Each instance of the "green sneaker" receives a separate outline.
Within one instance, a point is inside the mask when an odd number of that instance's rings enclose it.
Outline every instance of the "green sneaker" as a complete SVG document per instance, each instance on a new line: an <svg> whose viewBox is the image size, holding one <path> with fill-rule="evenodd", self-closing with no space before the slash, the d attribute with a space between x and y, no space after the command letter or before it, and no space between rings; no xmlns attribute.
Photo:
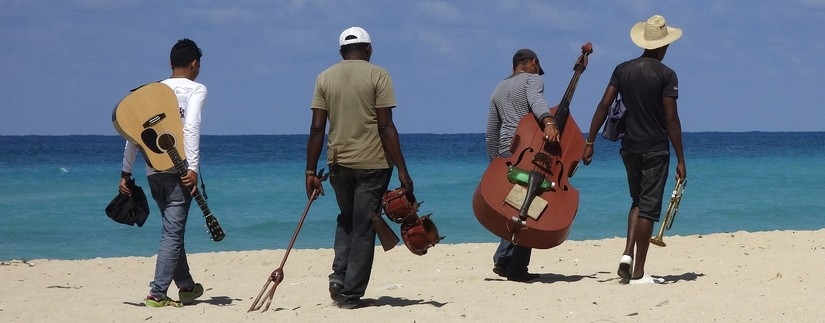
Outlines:
<svg viewBox="0 0 825 323"><path fill-rule="evenodd" d="M144 300L145 305L149 307L155 307L157 308L170 306L171 307L180 308L184 306L181 302L175 301L168 297L163 298L165 299L158 300L153 297L149 294Z"/></svg>
<svg viewBox="0 0 825 323"><path fill-rule="evenodd" d="M193 304L194 300L203 295L204 291L203 287L200 283L196 283L192 289L188 291L182 291L184 290L179 291L179 299L180 303L187 304Z"/></svg>

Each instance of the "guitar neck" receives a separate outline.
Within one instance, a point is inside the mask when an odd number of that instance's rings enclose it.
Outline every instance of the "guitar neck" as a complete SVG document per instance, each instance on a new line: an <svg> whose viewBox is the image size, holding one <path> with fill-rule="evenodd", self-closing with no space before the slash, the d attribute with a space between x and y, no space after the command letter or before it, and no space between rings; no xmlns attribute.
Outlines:
<svg viewBox="0 0 825 323"><path fill-rule="evenodd" d="M184 162L180 155L176 149L168 149L167 152L172 161L180 176L185 176L188 171ZM205 218L213 214L212 213L207 204L206 201L198 190L194 192L193 197L197 203L203 213Z"/></svg>

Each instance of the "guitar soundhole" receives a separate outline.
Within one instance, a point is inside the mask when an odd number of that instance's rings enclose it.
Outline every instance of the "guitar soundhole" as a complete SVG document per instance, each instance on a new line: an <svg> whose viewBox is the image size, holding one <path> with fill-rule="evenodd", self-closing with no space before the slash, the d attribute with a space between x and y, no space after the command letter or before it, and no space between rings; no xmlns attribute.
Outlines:
<svg viewBox="0 0 825 323"><path fill-rule="evenodd" d="M174 149L175 145L175 139L173 135L166 133L168 134L163 134L159 136L157 141L159 146L162 150L166 151Z"/></svg>

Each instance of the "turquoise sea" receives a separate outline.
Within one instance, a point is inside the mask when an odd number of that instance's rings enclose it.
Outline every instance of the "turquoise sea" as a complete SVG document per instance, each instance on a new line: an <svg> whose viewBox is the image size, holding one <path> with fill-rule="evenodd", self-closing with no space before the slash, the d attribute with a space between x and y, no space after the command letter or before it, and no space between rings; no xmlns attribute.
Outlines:
<svg viewBox="0 0 825 323"><path fill-rule="evenodd" d="M156 254L160 232L160 215L152 201L148 222L140 228L115 223L105 215L104 208L116 194L122 155L123 140L118 136L0 136L0 260L21 259L83 259L119 256L150 256ZM825 132L783 133L746 132L742 133L703 132L683 134L689 180L674 226L665 235L690 235L740 231L812 230L825 228ZM199 210L194 206L188 226L186 246L189 252L211 252L286 248L306 203L304 186L305 135L246 135L242 136L203 136L202 141L202 174L205 181L209 207L218 218L227 235L221 243L210 240ZM497 242L497 238L481 226L471 211L472 194L487 165L483 134L401 134L401 142L419 199L424 201L420 212L430 213L446 243ZM596 144L596 155L591 166L581 166L570 183L581 192L580 207L568 240L581 240L624 237L629 202L624 171L618 153L620 144L599 140ZM331 248L337 208L331 188L326 184L328 194L314 202L295 244L295 248ZM137 182L149 194L142 167L136 171ZM672 177L664 193L669 196L674 184ZM397 187L399 182L395 178L390 186Z"/></svg>

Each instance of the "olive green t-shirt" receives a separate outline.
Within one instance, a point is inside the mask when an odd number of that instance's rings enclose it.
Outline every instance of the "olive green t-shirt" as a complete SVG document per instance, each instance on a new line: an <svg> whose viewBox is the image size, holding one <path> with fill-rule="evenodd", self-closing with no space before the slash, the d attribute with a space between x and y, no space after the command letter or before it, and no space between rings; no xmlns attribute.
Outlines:
<svg viewBox="0 0 825 323"><path fill-rule="evenodd" d="M317 77L311 108L326 110L330 124L327 146L327 164L337 163L342 166L357 169L384 169L392 166L385 153L378 133L376 109L396 107L396 101L390 75L385 69L363 60L343 60L320 73Z"/></svg>

